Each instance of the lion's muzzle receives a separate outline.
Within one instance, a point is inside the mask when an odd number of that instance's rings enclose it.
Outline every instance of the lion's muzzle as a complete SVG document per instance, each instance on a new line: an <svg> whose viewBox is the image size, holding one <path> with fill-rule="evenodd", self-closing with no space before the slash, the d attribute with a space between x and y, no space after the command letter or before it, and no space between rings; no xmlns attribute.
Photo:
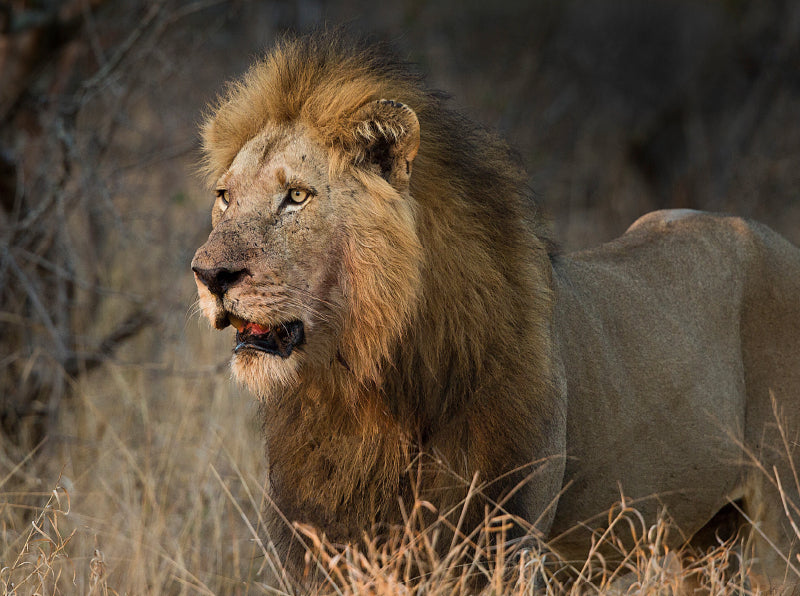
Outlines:
<svg viewBox="0 0 800 596"><path fill-rule="evenodd" d="M224 305L226 294L244 283L246 278L252 277L252 273L245 267L232 266L202 267L202 259L205 255L195 257L192 268L199 287L205 286L217 302L216 312L212 316L214 325L218 330L233 324L237 331L234 350L236 354L246 351L255 351L277 356L286 359L292 354L293 350L305 343L305 325L300 319L294 319L278 323L270 326L241 318L241 316L227 310Z"/></svg>

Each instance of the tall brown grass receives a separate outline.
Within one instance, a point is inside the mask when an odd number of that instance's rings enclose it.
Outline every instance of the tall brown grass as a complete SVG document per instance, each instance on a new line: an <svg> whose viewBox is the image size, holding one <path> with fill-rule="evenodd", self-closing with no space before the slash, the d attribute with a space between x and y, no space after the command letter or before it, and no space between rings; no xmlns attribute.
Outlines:
<svg viewBox="0 0 800 596"><path fill-rule="evenodd" d="M191 365L186 354L162 366L108 364L92 378L76 382L73 407L63 413L59 426L65 435L15 464L0 480L0 585L7 594L304 594L308 589L288 576L263 531L262 514L270 505L263 491L264 459L251 397L237 392L225 369L212 364L229 338L216 338L191 322L185 330L187 340L198 346ZM433 526L422 521L436 510L422 499L407 506L405 525L380 539L365 535L360 543L345 546L332 544L312 528L299 525L294 528L307 547L307 575L323 579L314 593L335 594L570 594L689 594L701 587L711 594L753 594L749 580L748 543L744 533L700 551L670 549L666 539L672 530L666 517L650 525L622 495L592 539L586 561L564 561L535 535L523 542L502 540L515 520L503 515L487 518L483 527L469 535L457 533L443 557L436 545L453 529L442 515ZM787 515L796 519L795 504L787 503Z"/></svg>

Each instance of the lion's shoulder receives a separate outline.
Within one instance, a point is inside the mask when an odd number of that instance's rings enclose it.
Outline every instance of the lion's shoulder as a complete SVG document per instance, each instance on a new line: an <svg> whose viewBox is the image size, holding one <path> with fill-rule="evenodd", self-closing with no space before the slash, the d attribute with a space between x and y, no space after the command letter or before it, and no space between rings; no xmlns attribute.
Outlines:
<svg viewBox="0 0 800 596"><path fill-rule="evenodd" d="M697 257L709 252L719 252L722 260L738 262L743 274L748 265L760 269L763 259L771 260L770 255L788 254L790 259L797 253L797 249L781 236L765 225L757 221L734 215L707 212L688 209L669 209L647 213L635 221L620 238L610 243L627 249L637 245L653 246L656 252L671 252L675 250Z"/></svg>
<svg viewBox="0 0 800 596"><path fill-rule="evenodd" d="M651 212L641 216L618 238L601 247L597 254L602 254L608 250L617 255L644 249L644 258L652 258L660 253L668 257L676 252L696 256L712 253L719 253L726 258L744 259L758 251L758 245L771 242L774 233L764 233L764 226L756 222L738 216L687 209L665 209Z"/></svg>
<svg viewBox="0 0 800 596"><path fill-rule="evenodd" d="M682 208L658 210L644 214L630 225L623 236L631 234L648 234L661 235L677 233L709 237L718 233L728 237L732 234L737 235L741 238L747 236L763 226L757 222L739 216Z"/></svg>
<svg viewBox="0 0 800 596"><path fill-rule="evenodd" d="M676 291L692 296L691 288L701 287L710 292L738 293L744 279L756 274L765 254L770 254L778 236L756 223L742 218L686 209L653 211L639 218L622 235L599 246L567 254L554 262L555 277L567 280L570 286L584 288L583 293L593 296L595 302L605 295L611 305L639 294L643 304L656 299L671 300Z"/></svg>
<svg viewBox="0 0 800 596"><path fill-rule="evenodd" d="M705 216L710 214L706 212L690 209L665 209L647 213L641 216L630 225L625 233L648 228L662 228L668 224L676 222L680 222L688 219Z"/></svg>

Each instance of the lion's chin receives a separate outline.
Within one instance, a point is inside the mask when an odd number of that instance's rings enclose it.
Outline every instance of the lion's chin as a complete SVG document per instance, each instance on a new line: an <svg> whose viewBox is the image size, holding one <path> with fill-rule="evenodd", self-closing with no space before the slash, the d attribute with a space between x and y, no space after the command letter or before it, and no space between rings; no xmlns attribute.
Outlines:
<svg viewBox="0 0 800 596"><path fill-rule="evenodd" d="M302 358L299 352L289 358L282 358L254 350L246 350L234 354L231 363L232 372L235 379L244 385L255 395L262 399L268 399L276 391L283 390L297 383L299 379L299 370Z"/></svg>

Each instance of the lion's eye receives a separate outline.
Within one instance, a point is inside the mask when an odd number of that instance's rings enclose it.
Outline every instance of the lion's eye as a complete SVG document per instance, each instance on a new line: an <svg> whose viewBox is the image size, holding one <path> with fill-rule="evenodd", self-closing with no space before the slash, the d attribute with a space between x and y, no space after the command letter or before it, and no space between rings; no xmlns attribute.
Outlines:
<svg viewBox="0 0 800 596"><path fill-rule="evenodd" d="M216 189L216 195L221 204L223 209L229 205L229 194L227 189Z"/></svg>
<svg viewBox="0 0 800 596"><path fill-rule="evenodd" d="M298 188L294 189L290 189L287 198L289 202L296 205L300 205L306 202L312 195L310 191L303 189Z"/></svg>

